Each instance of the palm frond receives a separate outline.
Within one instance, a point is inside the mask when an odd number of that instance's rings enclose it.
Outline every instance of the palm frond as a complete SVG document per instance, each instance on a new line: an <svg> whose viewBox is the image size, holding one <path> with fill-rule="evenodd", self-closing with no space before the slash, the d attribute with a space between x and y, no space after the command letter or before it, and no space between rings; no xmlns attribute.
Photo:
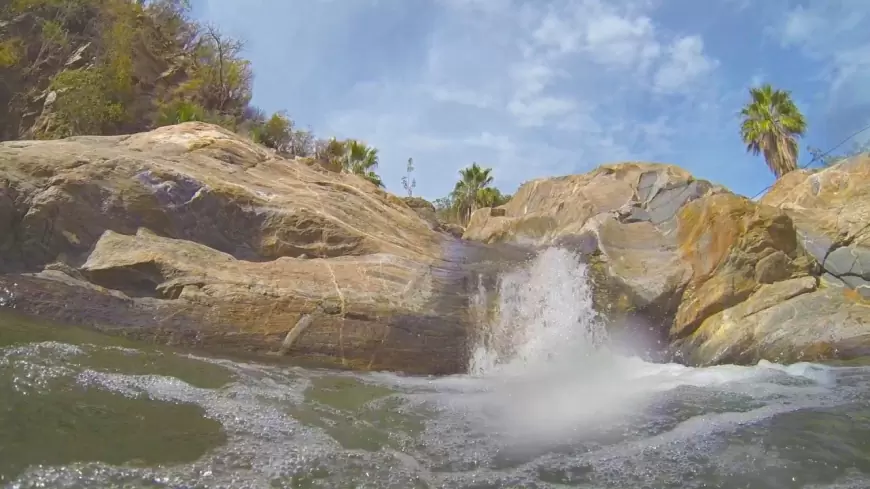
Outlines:
<svg viewBox="0 0 870 489"><path fill-rule="evenodd" d="M807 124L805 119L787 91L775 89L769 83L750 90L750 101L740 111L741 118L740 135L748 151L755 155L763 154L766 164L777 178L797 168L798 148L797 139L805 133Z"/></svg>

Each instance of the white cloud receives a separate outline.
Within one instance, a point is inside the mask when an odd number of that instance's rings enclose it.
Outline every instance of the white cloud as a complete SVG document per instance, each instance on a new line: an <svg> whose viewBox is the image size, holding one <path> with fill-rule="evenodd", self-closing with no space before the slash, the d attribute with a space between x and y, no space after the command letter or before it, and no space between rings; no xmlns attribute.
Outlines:
<svg viewBox="0 0 870 489"><path fill-rule="evenodd" d="M691 88L694 82L708 74L717 66L718 62L707 57L703 51L703 41L698 35L692 35L675 40L668 50L668 58L659 68L654 77L654 87L657 91L665 93L673 93Z"/></svg>
<svg viewBox="0 0 870 489"><path fill-rule="evenodd" d="M810 59L814 59L822 64L822 72L808 72L805 77L823 80L828 86L826 95L827 127L833 138L839 138L870 123L870 28L870 3L863 0L829 0L791 8L774 26L773 32L783 47L797 48Z"/></svg>
<svg viewBox="0 0 870 489"><path fill-rule="evenodd" d="M799 45L811 40L824 26L824 21L813 14L802 6L798 6L786 14L781 29L781 39L784 45Z"/></svg>
<svg viewBox="0 0 870 489"><path fill-rule="evenodd" d="M458 169L474 161L493 166L497 181L509 193L522 181L541 176L585 171L602 162L623 159L651 159L672 148L674 135L685 137L704 127L705 108L716 104L717 96L712 76L719 62L707 53L700 31L680 30L662 24L653 0L420 0L419 8L432 9L424 14L409 13L409 21L420 22L420 28L392 38L362 18L364 0L355 0L353 11L328 20L329 30L317 29L320 16L300 11L315 8L303 0L289 0L306 20L305 57L322 62L317 68L331 67L333 78L359 75L331 59L318 59L319 49L369 67L365 60L376 55L386 63L378 70L372 69L348 91L340 93L340 103L318 107L317 133L360 138L382 148L382 175L389 186L397 185L408 156L413 156L418 167L418 190L430 198L449 192L455 174L443 171L445 166ZM378 15L388 17L393 10L407 9L406 0L378 0ZM305 80L311 70L299 70L294 86L317 90L320 80ZM249 15L276 15L266 7L251 3ZM352 40L339 52L335 33ZM380 32L381 43L375 46L368 44L371 32ZM421 50L403 57L410 41ZM209 0L212 5L228 5L236 0ZM246 35L256 41L262 30L253 30ZM402 64L386 64L401 57Z"/></svg>
<svg viewBox="0 0 870 489"><path fill-rule="evenodd" d="M493 97L486 94L460 87L442 86L429 86L422 89L437 102L449 102L483 109L492 107L494 103Z"/></svg>

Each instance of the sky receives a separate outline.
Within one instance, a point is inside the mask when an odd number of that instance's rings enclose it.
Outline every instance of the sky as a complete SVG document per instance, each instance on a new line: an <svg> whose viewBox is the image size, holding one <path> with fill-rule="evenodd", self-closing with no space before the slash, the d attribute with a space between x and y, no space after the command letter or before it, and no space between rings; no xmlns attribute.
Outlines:
<svg viewBox="0 0 870 489"><path fill-rule="evenodd" d="M414 157L416 194L432 200L450 193L460 170L474 162L493 168L494 184L510 194L522 183L537 178L587 172L600 164L631 160L671 163L752 198L775 180L761 157L748 154L739 137L739 110L748 97L748 87L767 82L789 91L809 122L807 134L801 141L799 163L810 162L807 145L828 150L870 122L870 0L193 0L193 18L215 24L225 33L243 40L255 74L253 103L268 112L283 110L302 127L310 127L318 137L358 138L380 149L379 172L389 190L401 195L407 158ZM846 149L870 136L869 130L841 147Z"/></svg>

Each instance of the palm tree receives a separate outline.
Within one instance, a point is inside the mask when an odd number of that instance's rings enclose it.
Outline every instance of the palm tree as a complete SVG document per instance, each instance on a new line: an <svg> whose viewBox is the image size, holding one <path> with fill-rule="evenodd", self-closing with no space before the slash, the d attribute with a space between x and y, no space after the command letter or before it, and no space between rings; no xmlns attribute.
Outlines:
<svg viewBox="0 0 870 489"><path fill-rule="evenodd" d="M374 171L379 163L378 150L360 141L352 139L341 141L333 137L326 142L321 143L317 151L317 155L324 160L339 167L344 172L359 175L379 187L385 187L379 175Z"/></svg>
<svg viewBox="0 0 870 489"><path fill-rule="evenodd" d="M453 192L453 196L463 222L467 222L472 212L477 209L480 203L479 198L481 190L488 187L493 181L492 168L482 168L475 162L471 166L459 171L460 179L456 184Z"/></svg>
<svg viewBox="0 0 870 489"><path fill-rule="evenodd" d="M777 178L797 168L798 147L797 138L803 136L807 126L806 120L791 98L790 92L776 89L769 84L765 84L760 87L749 89L751 99L741 111L743 119L740 130L743 141L747 146L747 150L755 155L762 153L767 165Z"/></svg>
<svg viewBox="0 0 870 489"><path fill-rule="evenodd" d="M343 161L343 167L345 171L359 175L373 183L379 187L383 187L383 183L378 175L374 171L377 167L379 163L378 151L377 148L371 147L360 141L351 139L346 142L346 150Z"/></svg>

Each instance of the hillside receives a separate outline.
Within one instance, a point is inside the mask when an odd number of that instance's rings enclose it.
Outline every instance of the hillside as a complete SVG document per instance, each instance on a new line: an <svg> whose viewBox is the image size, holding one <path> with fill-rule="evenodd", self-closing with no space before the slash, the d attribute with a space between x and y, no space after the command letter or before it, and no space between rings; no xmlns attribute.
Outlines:
<svg viewBox="0 0 870 489"><path fill-rule="evenodd" d="M197 24L188 18L189 6L186 0L4 0L0 12L0 80L0 139L53 139L78 135L111 135L141 132L165 125L194 120L211 122L236 131L251 131L265 123L264 115L250 104L252 77L251 64L240 56L242 44L211 27Z"/></svg>

